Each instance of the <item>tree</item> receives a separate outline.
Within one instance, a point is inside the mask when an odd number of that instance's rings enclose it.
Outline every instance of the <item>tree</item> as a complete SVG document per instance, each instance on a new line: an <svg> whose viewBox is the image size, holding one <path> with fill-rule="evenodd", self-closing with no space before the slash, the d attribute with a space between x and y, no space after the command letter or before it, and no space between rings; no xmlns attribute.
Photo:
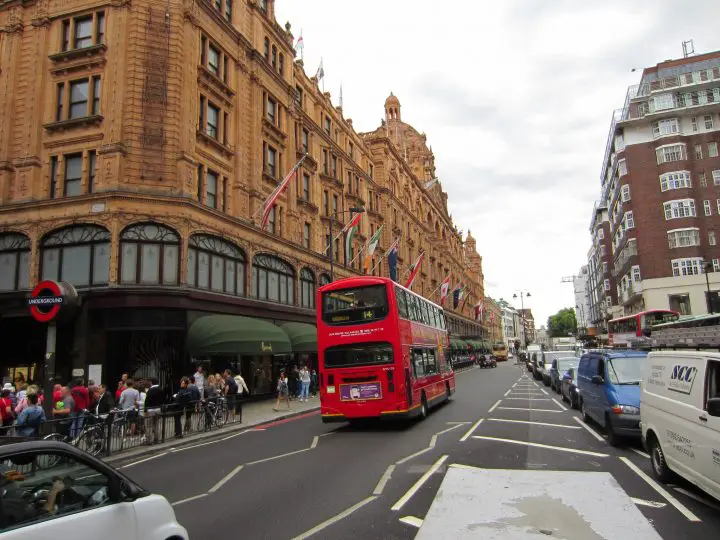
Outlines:
<svg viewBox="0 0 720 540"><path fill-rule="evenodd" d="M565 308L560 310L554 315L550 316L547 323L550 337L567 337L570 335L576 335L577 331L577 322L574 309L570 308Z"/></svg>

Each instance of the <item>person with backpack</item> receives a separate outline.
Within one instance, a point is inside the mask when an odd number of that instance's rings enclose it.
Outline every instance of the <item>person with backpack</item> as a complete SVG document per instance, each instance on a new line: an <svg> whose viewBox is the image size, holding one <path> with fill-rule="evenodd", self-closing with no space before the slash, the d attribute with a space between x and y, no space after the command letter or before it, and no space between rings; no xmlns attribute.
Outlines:
<svg viewBox="0 0 720 540"><path fill-rule="evenodd" d="M37 393L29 393L26 395L27 405L20 414L15 424L17 433L20 436L29 437L38 435L40 426L46 421L45 411L38 405L38 397Z"/></svg>
<svg viewBox="0 0 720 540"><path fill-rule="evenodd" d="M277 386L278 395L276 404L275 411L279 411L279 408L281 400L285 401L287 404L287 409L290 410L289 386L287 377L285 375L284 371L281 371Z"/></svg>

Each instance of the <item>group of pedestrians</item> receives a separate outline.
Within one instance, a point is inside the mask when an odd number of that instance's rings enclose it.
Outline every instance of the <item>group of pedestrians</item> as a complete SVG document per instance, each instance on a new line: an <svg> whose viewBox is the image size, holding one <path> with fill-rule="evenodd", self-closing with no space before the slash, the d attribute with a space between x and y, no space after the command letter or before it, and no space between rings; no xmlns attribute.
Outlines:
<svg viewBox="0 0 720 540"><path fill-rule="evenodd" d="M304 365L299 369L294 365L288 377L283 369L281 370L276 388L277 396L276 404L274 410L279 411L281 402L286 404L287 410L291 410L290 401L295 400L302 402L307 402L310 394L315 397L318 386L318 378L316 370L311 371Z"/></svg>

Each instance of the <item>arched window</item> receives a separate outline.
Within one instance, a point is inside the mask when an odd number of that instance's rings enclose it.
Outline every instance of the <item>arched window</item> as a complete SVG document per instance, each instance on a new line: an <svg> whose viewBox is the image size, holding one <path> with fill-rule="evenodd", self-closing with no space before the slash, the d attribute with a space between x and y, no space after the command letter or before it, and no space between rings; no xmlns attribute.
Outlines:
<svg viewBox="0 0 720 540"><path fill-rule="evenodd" d="M312 271L307 268L303 268L300 273L301 295L301 307L312 309L315 307L315 291L316 287L315 282L315 277Z"/></svg>
<svg viewBox="0 0 720 540"><path fill-rule="evenodd" d="M110 239L110 233L104 228L94 225L76 225L52 231L43 238L41 245L41 279L45 280L66 281L77 287L83 287L107 284L109 279Z"/></svg>
<svg viewBox="0 0 720 540"><path fill-rule="evenodd" d="M260 254L255 256L253 260L252 277L252 288L254 296L259 299L289 304L294 304L294 272L291 266L275 256L264 254Z"/></svg>
<svg viewBox="0 0 720 540"><path fill-rule="evenodd" d="M10 291L27 289L29 285L30 243L29 239L24 235L16 233L0 234L0 291Z"/></svg>
<svg viewBox="0 0 720 540"><path fill-rule="evenodd" d="M329 275L323 273L323 274L320 275L319 281L319 285L322 286L326 285L332 282Z"/></svg>
<svg viewBox="0 0 720 540"><path fill-rule="evenodd" d="M187 284L192 287L207 289L227 294L241 296L245 296L245 254L233 244L214 236L198 234L190 237L189 242Z"/></svg>
<svg viewBox="0 0 720 540"><path fill-rule="evenodd" d="M130 284L136 283L150 285L162 284L167 285L178 285L180 239L178 234L170 228L154 223L143 223L129 226L121 233L120 242L120 250L121 283Z"/></svg>

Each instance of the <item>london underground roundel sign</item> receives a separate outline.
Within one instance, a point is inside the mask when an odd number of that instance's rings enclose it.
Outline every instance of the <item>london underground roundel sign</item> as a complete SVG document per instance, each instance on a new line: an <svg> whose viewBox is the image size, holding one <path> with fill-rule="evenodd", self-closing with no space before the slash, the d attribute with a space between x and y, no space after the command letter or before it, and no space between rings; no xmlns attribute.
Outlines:
<svg viewBox="0 0 720 540"><path fill-rule="evenodd" d="M27 301L31 314L36 321L45 323L54 320L64 305L73 305L77 298L77 293L72 285L62 282L58 282L47 280L39 283L32 291L30 296Z"/></svg>

